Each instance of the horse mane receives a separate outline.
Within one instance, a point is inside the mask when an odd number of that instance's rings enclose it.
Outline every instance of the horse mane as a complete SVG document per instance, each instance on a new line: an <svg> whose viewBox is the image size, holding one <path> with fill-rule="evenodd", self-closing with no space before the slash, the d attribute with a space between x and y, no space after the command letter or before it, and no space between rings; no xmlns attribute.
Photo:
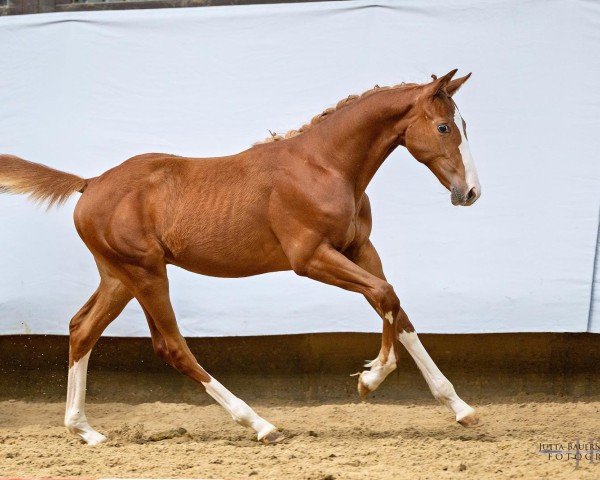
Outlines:
<svg viewBox="0 0 600 480"><path fill-rule="evenodd" d="M321 122L339 110L357 101L380 91L393 89L397 89L417 86L420 84L414 83L407 83L403 82L399 84L391 86L382 86L376 85L372 88L358 95L351 95L341 100L334 106L326 109L319 114L313 117L310 121L299 128L290 130L283 134L278 134L269 130L270 136L263 140L255 143L254 145L276 142L297 136L305 132L315 125Z"/></svg>

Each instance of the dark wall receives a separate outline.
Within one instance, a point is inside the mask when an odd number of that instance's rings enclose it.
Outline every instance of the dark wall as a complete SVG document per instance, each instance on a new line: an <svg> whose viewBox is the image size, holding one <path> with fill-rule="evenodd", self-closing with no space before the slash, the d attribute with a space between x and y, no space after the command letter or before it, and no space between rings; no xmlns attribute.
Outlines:
<svg viewBox="0 0 600 480"><path fill-rule="evenodd" d="M582 398L599 395L600 335L586 334L543 334L422 335L422 341L440 368L466 398L511 401L527 398ZM309 401L346 402L357 401L356 378L349 375L362 370L364 361L377 356L380 334L332 333L280 336L212 338L192 338L187 341L201 364L234 392L271 402ZM90 400L102 402L208 402L207 396L199 395L198 386L156 358L148 338L107 338L100 340L91 357L88 396ZM21 399L28 401L64 401L67 377L68 339L61 336L0 336L0 400ZM381 401L433 401L426 384L414 363L402 348L398 369L373 396Z"/></svg>
<svg viewBox="0 0 600 480"><path fill-rule="evenodd" d="M0 2L0 15L12 15L42 13L72 11L120 10L125 9L168 8L197 7L233 5L265 4L284 3L304 3L323 0L157 0L125 1L121 0L109 1L96 0L88 2L75 0L4 0L5 3ZM342 0L329 0L333 1L344 1Z"/></svg>
<svg viewBox="0 0 600 480"><path fill-rule="evenodd" d="M374 358L379 351L380 335L363 333L323 333L312 334L242 337L191 338L187 341L201 364L213 373L346 373L359 370L365 360ZM590 372L600 374L600 335L583 333L516 333L512 334L421 334L420 338L432 357L441 366L471 370L516 373L526 372L563 374ZM0 373L22 369L43 369L66 368L68 359L68 338L64 336L28 335L0 336ZM155 357L149 338L129 338L105 337L100 339L92 354L91 368L102 370L146 371L164 368L162 362ZM413 363L407 353L402 348L399 363Z"/></svg>

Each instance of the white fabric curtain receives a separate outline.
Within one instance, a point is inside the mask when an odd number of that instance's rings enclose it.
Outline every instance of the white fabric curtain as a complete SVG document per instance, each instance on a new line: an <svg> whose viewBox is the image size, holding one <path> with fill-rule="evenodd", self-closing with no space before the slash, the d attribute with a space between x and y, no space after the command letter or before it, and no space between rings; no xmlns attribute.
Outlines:
<svg viewBox="0 0 600 480"><path fill-rule="evenodd" d="M589 315L588 332L600 333L600 224L598 230L597 242L594 266L594 271L590 308Z"/></svg>
<svg viewBox="0 0 600 480"><path fill-rule="evenodd" d="M389 278L417 329L422 332L600 331L600 319L589 316L600 194L600 59L600 2L560 1L392 0L48 14L0 18L0 150L91 178L135 154L157 151L193 156L211 156L235 153L268 135L268 129L279 132L294 128L343 97L379 85L428 80L431 73L443 74L455 67L474 76L455 98L468 125L470 144L482 181L483 197L471 208L452 207L448 195L429 172L401 148L388 159L369 187L374 219L373 241L379 251ZM0 196L0 334L30 333L67 334L69 319L96 289L98 278L93 259L76 234L71 218L76 197L61 209L45 213L21 197ZM379 331L381 322L361 296L284 273L229 280L201 277L174 268L170 271L173 302L183 333L190 336L255 335L335 331ZM123 336L144 336L149 334L140 308L134 301L106 333Z"/></svg>

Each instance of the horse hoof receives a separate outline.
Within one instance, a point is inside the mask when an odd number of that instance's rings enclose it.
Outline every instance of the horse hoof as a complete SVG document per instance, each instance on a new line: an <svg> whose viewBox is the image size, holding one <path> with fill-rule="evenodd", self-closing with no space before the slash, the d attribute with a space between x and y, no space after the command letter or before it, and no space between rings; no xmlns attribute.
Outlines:
<svg viewBox="0 0 600 480"><path fill-rule="evenodd" d="M285 440L286 438L284 434L278 431L274 431L264 436L260 441L265 444L274 444L279 443Z"/></svg>
<svg viewBox="0 0 600 480"><path fill-rule="evenodd" d="M371 390L361 381L362 373L359 377L358 383L357 387L359 396L360 396L361 400L365 400L367 396L371 393Z"/></svg>
<svg viewBox="0 0 600 480"><path fill-rule="evenodd" d="M107 439L107 437L100 433L93 430L80 434L81 437L87 445L92 446L98 445L105 442Z"/></svg>
<svg viewBox="0 0 600 480"><path fill-rule="evenodd" d="M469 428L470 427L474 427L480 425L480 420L478 416L475 412L472 413L458 420L458 423L465 427Z"/></svg>
<svg viewBox="0 0 600 480"><path fill-rule="evenodd" d="M358 380L358 386L357 384L358 392L361 400L365 400L369 394L373 391L363 383L362 378L364 372L359 375Z"/></svg>

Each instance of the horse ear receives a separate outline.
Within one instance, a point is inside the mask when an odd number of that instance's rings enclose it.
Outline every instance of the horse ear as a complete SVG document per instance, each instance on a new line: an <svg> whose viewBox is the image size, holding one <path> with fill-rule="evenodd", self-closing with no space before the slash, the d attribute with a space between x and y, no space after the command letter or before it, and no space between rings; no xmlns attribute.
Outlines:
<svg viewBox="0 0 600 480"><path fill-rule="evenodd" d="M438 78L433 75L431 76L434 80L430 83L424 86L425 90L425 94L429 96L434 96L443 91L450 82L457 71L457 69L453 69L445 75Z"/></svg>
<svg viewBox="0 0 600 480"><path fill-rule="evenodd" d="M453 96L470 77L472 73L470 73L465 76L457 79L452 80L446 85L445 90L448 94L448 95Z"/></svg>

